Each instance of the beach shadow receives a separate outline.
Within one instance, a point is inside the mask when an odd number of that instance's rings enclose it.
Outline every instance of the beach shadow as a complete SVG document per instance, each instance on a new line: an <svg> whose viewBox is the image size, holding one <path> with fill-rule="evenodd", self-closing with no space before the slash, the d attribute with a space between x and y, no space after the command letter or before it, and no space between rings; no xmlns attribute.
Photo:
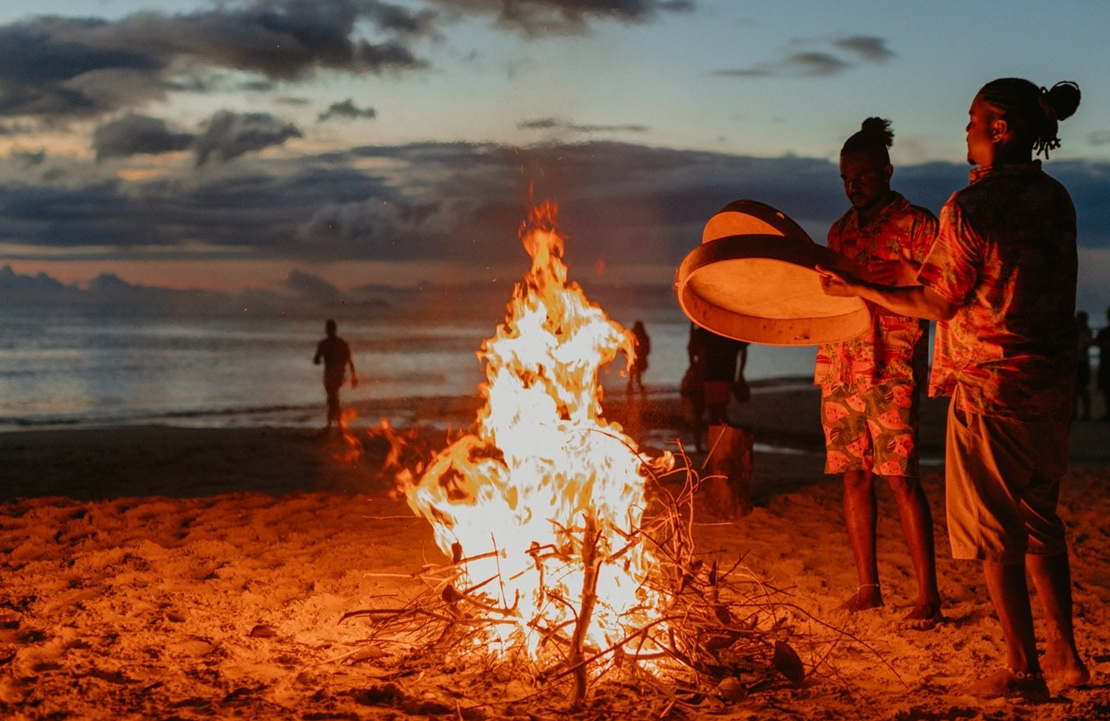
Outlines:
<svg viewBox="0 0 1110 721"><path fill-rule="evenodd" d="M138 427L73 429L0 434L0 466L7 477L0 487L0 501L58 496L81 500L159 496L174 498L200 497L239 492L257 492L278 495L302 492L378 493L392 488L392 481L379 472L389 444L358 433L363 442L363 454L353 461L342 457L343 443L336 438L322 438L317 430L253 428L247 429L204 429L155 426Z"/></svg>

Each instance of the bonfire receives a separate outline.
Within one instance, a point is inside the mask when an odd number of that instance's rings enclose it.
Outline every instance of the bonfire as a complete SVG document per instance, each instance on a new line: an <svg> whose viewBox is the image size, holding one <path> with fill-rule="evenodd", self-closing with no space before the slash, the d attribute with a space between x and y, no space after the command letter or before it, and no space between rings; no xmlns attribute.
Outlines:
<svg viewBox="0 0 1110 721"><path fill-rule="evenodd" d="M482 668L511 667L513 677L527 676L533 686L553 688L565 680L573 703L586 703L590 688L608 680L657 690L667 706L713 697L733 700L770 683L802 680L804 666L787 641L793 633L771 589L737 565L727 570L697 559L690 532L697 479L683 455L667 451L645 452L618 424L605 419L600 374L622 354L631 361L633 336L588 299L579 285L569 281L554 204L534 207L520 234L533 263L508 304L506 319L478 351L487 379L480 389L484 402L471 432L460 437L426 463L401 474L401 487L412 510L431 524L437 544L448 560L426 566L413 576L423 583L421 592L401 607L370 609L347 614L371 619L375 642L403 644L414 660L480 659ZM680 493L669 492L663 478L683 473Z"/></svg>

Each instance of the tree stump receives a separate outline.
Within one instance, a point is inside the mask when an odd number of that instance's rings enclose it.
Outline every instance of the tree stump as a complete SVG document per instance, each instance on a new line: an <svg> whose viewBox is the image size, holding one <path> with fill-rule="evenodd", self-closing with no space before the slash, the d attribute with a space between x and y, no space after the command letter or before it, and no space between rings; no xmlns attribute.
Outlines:
<svg viewBox="0 0 1110 721"><path fill-rule="evenodd" d="M702 478L711 513L717 516L730 519L746 516L752 509L752 475L754 436L741 428L729 425L713 425L708 428L708 443L707 474Z"/></svg>

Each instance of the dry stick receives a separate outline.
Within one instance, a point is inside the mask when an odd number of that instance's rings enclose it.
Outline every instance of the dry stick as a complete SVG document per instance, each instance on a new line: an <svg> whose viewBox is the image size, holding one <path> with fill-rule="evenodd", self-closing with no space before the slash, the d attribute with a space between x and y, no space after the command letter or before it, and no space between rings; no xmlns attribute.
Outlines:
<svg viewBox="0 0 1110 721"><path fill-rule="evenodd" d="M596 588L598 577L597 542L601 536L592 513L587 513L582 543L582 561L584 569L582 600L572 640L571 653L571 663L574 670L574 687L573 700L576 704L584 702L587 694L587 680L586 665L583 661L585 637L591 620L594 606L596 602Z"/></svg>

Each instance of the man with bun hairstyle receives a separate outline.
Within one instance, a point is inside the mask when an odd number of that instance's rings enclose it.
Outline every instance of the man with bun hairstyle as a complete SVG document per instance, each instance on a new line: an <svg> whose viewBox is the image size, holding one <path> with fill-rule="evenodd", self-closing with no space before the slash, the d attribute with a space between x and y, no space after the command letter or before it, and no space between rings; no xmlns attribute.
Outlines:
<svg viewBox="0 0 1110 721"><path fill-rule="evenodd" d="M1063 687L1085 685L1091 677L1077 650L1073 627L1070 569L1065 528L1057 512L1060 481L1066 471L1077 344L1074 317L1077 274L1076 215L1067 189L1043 171L1036 155L1059 148L1058 122L1072 116L1080 102L1078 85L1062 81L1048 90L1019 78L1001 78L983 86L972 101L967 128L968 161L973 165L969 185L953 194L942 209L938 237L917 274L917 284L903 288L877 284L840 271L821 268L826 293L857 296L900 313L938 320L930 394L951 396L946 438L946 480L949 535L954 558L979 560L1005 638L1007 667L973 684L968 691L981 697L1018 697L1039 702L1051 697L1046 678ZM1036 588L1046 624L1045 654L1038 659L1027 572Z"/></svg>
<svg viewBox="0 0 1110 721"><path fill-rule="evenodd" d="M881 606L884 601L879 582L876 546L877 509L875 477L884 478L893 493L917 578L915 603L902 620L902 627L929 630L941 620L941 605L937 582L932 514L919 479L918 430L920 389L925 385L928 322L871 306L871 325L854 339L818 347L814 382L822 387L821 417L826 439L826 473L843 476L845 522L860 584L842 607L850 613ZM889 186L893 171L888 151L894 139L889 120L871 116L843 145L839 161L842 183L852 206L829 230L827 244L872 281L896 284L903 254L920 262L935 238L938 220L928 210L913 205Z"/></svg>

